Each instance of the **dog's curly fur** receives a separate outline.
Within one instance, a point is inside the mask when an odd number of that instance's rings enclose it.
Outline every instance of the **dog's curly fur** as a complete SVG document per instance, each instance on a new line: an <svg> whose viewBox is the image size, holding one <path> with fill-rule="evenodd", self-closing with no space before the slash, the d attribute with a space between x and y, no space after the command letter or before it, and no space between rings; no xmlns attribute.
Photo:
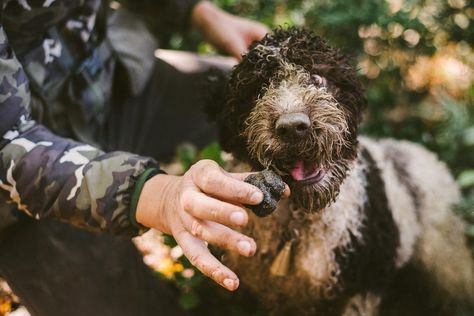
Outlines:
<svg viewBox="0 0 474 316"><path fill-rule="evenodd" d="M210 118L219 125L221 147L254 170L272 169L282 175L292 190L291 198L280 203L278 209L271 217L263 219L253 218L246 232L256 238L259 248L255 258L245 259L229 254L229 264L239 271L244 283L264 300L275 314L304 315L375 315L390 304L388 298L395 290L406 271L413 271L425 277L424 284L437 289L444 296L472 305L474 297L474 266L463 235L463 223L450 211L459 199L459 192L445 165L424 149L411 143L392 140L375 141L356 135L366 103L362 86L350 61L345 55L308 30L293 28L285 29L279 28L251 46L249 52L229 75L215 72L209 75L212 90L212 99L207 108ZM280 277L270 274L270 266L283 244L293 223L284 217L294 218L294 214L305 214L299 219L298 236L292 251L292 267L287 276ZM280 116L289 113L304 113L311 122L306 136L290 141L284 140L274 129ZM292 171L298 163L303 170L318 170L321 179L309 183L294 178Z"/></svg>

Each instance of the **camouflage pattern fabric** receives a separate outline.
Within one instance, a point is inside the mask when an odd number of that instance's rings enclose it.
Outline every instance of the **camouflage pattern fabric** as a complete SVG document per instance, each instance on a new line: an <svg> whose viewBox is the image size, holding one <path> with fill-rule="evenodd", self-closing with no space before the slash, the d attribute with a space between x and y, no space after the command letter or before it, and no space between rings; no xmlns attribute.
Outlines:
<svg viewBox="0 0 474 316"><path fill-rule="evenodd" d="M104 108L110 96L110 85L115 67L115 60L107 61L97 74L92 77L79 75L71 67L80 68L81 62L94 55L98 47L108 39L114 47L117 58L128 72L130 93L135 94L142 92L152 73L155 58L153 52L157 47L153 45L154 40L147 30L138 29L133 25L153 15L152 21L160 21L159 25L164 28L163 23L171 30L180 31L186 30L189 17L196 0L121 0L122 8L126 8L135 13L135 18L123 21L121 29L108 25L111 15L107 0L2 0L1 4L2 24L12 47L29 77L32 90L31 112L37 120L61 136L77 139L96 146L101 146L96 141L96 135L106 119ZM123 46L130 46L133 48L123 51ZM61 34L60 39L52 33L53 26L55 34ZM92 68L101 63L93 63Z"/></svg>
<svg viewBox="0 0 474 316"><path fill-rule="evenodd" d="M28 113L28 105L29 95L28 82L19 63L9 47L5 32L0 28L0 72L1 76L0 91L0 130L3 134L0 140L0 188L9 192L9 202L14 202L19 210L37 219L52 216L67 220L74 224L92 229L106 231L117 234L137 234L136 228L132 227L128 218L130 198L135 180L146 168L158 166L154 160L123 152L114 152L106 154L93 147L56 136L47 129L30 119Z"/></svg>
<svg viewBox="0 0 474 316"><path fill-rule="evenodd" d="M99 6L100 0L85 0L81 1L59 0L30 1L26 0L6 0L1 2L2 24L0 28L0 192L0 212L12 209L8 205L16 205L17 210L37 219L53 216L91 230L109 232L115 234L134 235L138 233L137 228L133 227L128 219L130 198L133 192L135 182L145 169L159 166L153 159L124 152L105 153L94 147L55 135L50 130L31 119L31 96L28 79L8 40L6 33L21 45L33 39L38 39L38 32L43 32L53 23L65 22L72 29L77 30L76 34L85 48L92 42L95 17L94 12ZM183 21L187 10L195 1L169 1L149 1L155 8L159 3L164 10L159 14L168 17L175 11L175 21ZM44 64L53 63L62 49L44 39ZM16 15L9 18L4 8L11 8ZM137 5L140 1L134 0L137 11L145 9L143 4ZM3 25L6 20L8 27ZM18 27L14 28L15 20Z"/></svg>

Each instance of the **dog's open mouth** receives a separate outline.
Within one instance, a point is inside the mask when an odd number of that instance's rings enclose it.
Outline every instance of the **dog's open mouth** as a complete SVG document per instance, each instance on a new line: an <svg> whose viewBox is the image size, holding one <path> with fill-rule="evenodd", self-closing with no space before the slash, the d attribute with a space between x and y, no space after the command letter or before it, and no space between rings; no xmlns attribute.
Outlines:
<svg viewBox="0 0 474 316"><path fill-rule="evenodd" d="M324 177L326 173L323 167L322 167L315 162L308 161L298 160L292 168L290 174L294 181L296 181L300 184L305 185L309 185L317 183L321 181Z"/></svg>

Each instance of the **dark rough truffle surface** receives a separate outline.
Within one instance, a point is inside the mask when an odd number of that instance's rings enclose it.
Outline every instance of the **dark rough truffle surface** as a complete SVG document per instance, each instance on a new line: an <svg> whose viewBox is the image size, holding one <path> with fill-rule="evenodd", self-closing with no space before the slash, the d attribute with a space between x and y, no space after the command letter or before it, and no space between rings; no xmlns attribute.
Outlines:
<svg viewBox="0 0 474 316"><path fill-rule="evenodd" d="M245 182L249 183L259 188L263 193L264 197L262 202L258 205L244 205L248 208L254 212L257 216L262 217L270 215L276 208L277 204L281 197L283 193L285 188L285 184L280 176L272 171L268 170L264 170L264 171L254 174L248 176L245 180Z"/></svg>

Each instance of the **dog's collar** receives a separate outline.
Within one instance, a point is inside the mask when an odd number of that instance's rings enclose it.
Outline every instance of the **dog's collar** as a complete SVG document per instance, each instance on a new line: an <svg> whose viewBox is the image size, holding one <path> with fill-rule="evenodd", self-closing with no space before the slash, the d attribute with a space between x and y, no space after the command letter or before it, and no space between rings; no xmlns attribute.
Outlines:
<svg viewBox="0 0 474 316"><path fill-rule="evenodd" d="M279 248L278 253L270 267L270 271L272 275L283 277L288 274L292 261L292 250L299 241L301 228L306 223L306 212L302 209L295 206L291 201L288 201L282 205L277 215L281 226L284 227L284 231L282 235L283 239Z"/></svg>

